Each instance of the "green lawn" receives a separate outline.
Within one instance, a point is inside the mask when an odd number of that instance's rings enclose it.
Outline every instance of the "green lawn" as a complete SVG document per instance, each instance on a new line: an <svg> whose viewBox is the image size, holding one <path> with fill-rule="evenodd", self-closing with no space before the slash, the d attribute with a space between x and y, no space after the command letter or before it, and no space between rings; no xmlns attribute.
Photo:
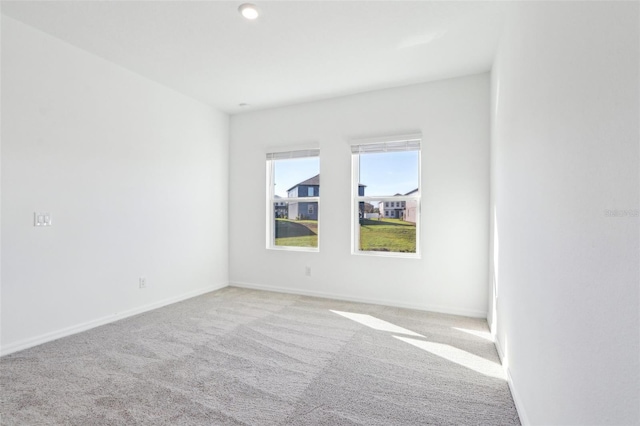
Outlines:
<svg viewBox="0 0 640 426"><path fill-rule="evenodd" d="M360 222L360 250L365 251L379 251L416 253L416 225L399 219L386 219L378 220L362 219Z"/></svg>
<svg viewBox="0 0 640 426"><path fill-rule="evenodd" d="M307 247L318 247L318 238L317 233L318 225L317 221L309 220L298 220L276 219L275 236L275 246L282 246Z"/></svg>
<svg viewBox="0 0 640 426"><path fill-rule="evenodd" d="M379 251L416 253L416 225L397 219L387 219L377 220L361 219L360 224L360 250L365 251ZM303 220L276 219L275 236L275 246L307 247L318 247L317 221Z"/></svg>

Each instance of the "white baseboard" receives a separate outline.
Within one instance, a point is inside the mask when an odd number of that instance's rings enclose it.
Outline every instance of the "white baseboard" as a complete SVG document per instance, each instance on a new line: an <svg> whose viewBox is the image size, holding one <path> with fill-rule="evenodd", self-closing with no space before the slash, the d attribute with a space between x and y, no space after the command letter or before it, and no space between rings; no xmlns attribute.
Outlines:
<svg viewBox="0 0 640 426"><path fill-rule="evenodd" d="M0 348L0 356L6 355L61 338L78 333L103 325L159 308L207 293L227 287L229 283L224 283L205 287L145 305L122 312L117 312L113 314L93 320L44 334L5 345Z"/></svg>
<svg viewBox="0 0 640 426"><path fill-rule="evenodd" d="M505 365L504 358L504 354L502 350L501 345L496 335L493 340L499 357L502 365L506 370L507 366Z"/></svg>
<svg viewBox="0 0 640 426"><path fill-rule="evenodd" d="M296 289L260 284L233 281L228 286L292 294L333 299L353 302L373 304L425 311L456 315L470 317L487 319L487 311L478 311L461 309L431 305L414 304L380 299L356 297L341 294L315 291L311 290Z"/></svg>
<svg viewBox="0 0 640 426"><path fill-rule="evenodd" d="M522 425L525 426L531 425L523 405L522 400L513 382L508 363L505 363L505 356L500 343L497 337L494 339L494 343L505 372L507 379L508 385L512 395L516 409Z"/></svg>

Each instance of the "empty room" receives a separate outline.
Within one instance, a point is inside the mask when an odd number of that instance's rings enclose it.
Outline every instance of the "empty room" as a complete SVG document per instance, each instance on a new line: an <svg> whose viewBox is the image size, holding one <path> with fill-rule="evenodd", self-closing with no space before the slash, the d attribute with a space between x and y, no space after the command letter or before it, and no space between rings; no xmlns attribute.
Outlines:
<svg viewBox="0 0 640 426"><path fill-rule="evenodd" d="M0 1L0 425L640 425L640 1L55 1Z"/></svg>

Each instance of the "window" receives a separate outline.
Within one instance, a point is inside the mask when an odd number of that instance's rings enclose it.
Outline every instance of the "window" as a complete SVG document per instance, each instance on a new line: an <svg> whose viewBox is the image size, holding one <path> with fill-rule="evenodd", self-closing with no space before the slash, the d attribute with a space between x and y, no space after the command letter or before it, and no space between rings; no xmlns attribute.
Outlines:
<svg viewBox="0 0 640 426"><path fill-rule="evenodd" d="M357 254L380 255L402 257L420 257L419 243L420 215L420 159L421 135L408 135L403 137L352 141L352 192L353 196L352 213L352 253ZM361 218L357 211L362 209L365 203L380 205L384 212L377 220L370 218ZM366 193L359 192L358 188L364 186Z"/></svg>
<svg viewBox="0 0 640 426"><path fill-rule="evenodd" d="M319 149L302 149L294 151L274 152L267 154L267 249L282 249L306 251L318 251L319 243L319 187L320 183L319 168ZM283 205L278 207L278 201Z"/></svg>

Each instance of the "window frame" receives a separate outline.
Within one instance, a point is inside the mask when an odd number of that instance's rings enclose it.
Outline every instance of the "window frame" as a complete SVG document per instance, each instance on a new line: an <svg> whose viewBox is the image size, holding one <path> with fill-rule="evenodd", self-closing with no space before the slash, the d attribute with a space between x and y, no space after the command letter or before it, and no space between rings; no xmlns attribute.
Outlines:
<svg viewBox="0 0 640 426"><path fill-rule="evenodd" d="M349 141L352 149L351 186L352 190L351 223L351 255L399 258L421 259L421 201L422 175L421 171L422 159L422 134L411 134L392 137L388 137L365 139L356 139ZM377 150L367 150L382 145L398 145L405 142L409 145L417 143L418 149L405 149L418 151L418 191L412 191L410 195L359 196L358 189L360 183L360 155L370 153L393 152L401 149ZM359 206L362 201L371 203L375 201L382 202L384 213L378 213L383 217L391 218L386 206L393 206L397 202L404 202L415 201L416 205L416 253L398 252L372 251L360 250L360 232ZM355 153L356 147L361 147L365 145L369 146Z"/></svg>
<svg viewBox="0 0 640 426"><path fill-rule="evenodd" d="M320 163L320 149L316 146L308 147L275 148L267 151L266 160L266 249L270 250L285 251L308 252L320 252L320 224L321 220L320 207L320 195L311 197L299 197L275 198L275 184L274 180L275 174L275 165L276 161L291 159L317 157ZM317 215L317 247L280 246L275 244L275 210L274 203L279 202L275 200L280 200L283 204L288 205L296 202L317 203L316 213ZM318 172L320 169L320 164L318 165Z"/></svg>

